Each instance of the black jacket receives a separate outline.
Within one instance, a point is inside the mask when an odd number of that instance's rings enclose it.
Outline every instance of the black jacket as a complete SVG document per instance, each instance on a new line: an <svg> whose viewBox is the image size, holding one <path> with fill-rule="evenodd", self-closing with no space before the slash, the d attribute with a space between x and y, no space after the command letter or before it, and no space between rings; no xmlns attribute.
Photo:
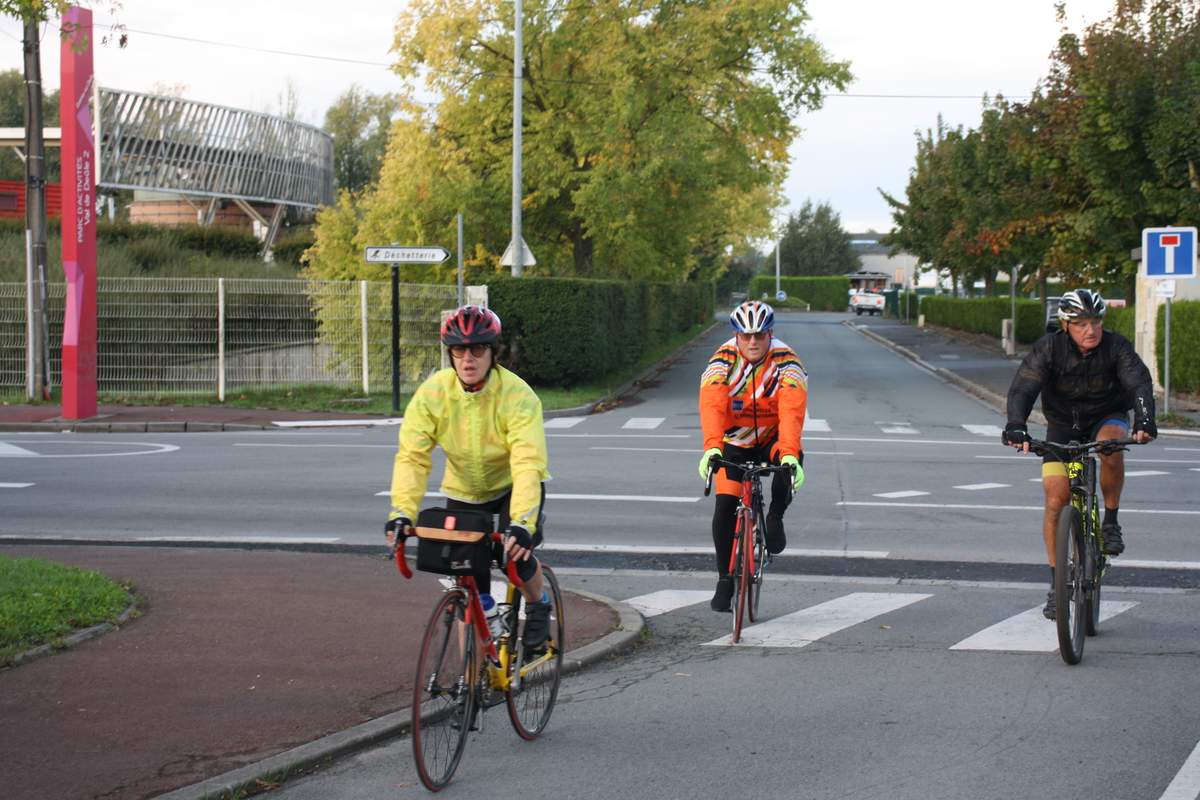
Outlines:
<svg viewBox="0 0 1200 800"><path fill-rule="evenodd" d="M1109 413L1123 413L1132 408L1137 421L1155 420L1152 377L1128 340L1119 334L1105 329L1099 345L1084 356L1064 329L1039 338L1022 362L1010 387L1007 400L1008 423L1025 423L1040 392L1042 396L1042 410L1051 425L1068 427L1092 425Z"/></svg>

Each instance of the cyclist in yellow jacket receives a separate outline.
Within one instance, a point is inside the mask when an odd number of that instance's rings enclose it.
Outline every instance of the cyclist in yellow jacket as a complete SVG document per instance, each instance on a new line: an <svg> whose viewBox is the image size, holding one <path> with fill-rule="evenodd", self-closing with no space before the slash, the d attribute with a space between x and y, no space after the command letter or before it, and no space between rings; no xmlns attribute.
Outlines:
<svg viewBox="0 0 1200 800"><path fill-rule="evenodd" d="M450 509L471 509L499 515L499 528L506 533L503 544L507 557L516 560L526 602L525 646L536 650L548 637L550 604L544 590L540 564L531 552L542 540L544 481L549 479L541 400L520 377L495 363L502 322L494 312L476 305L462 306L442 324L440 338L450 351L452 367L435 373L418 388L404 413L394 465L391 492L392 509L384 530L390 542L403 541L425 495L434 446L441 445L446 461L441 487ZM490 589L490 574L479 576L480 591L486 593Z"/></svg>
<svg viewBox="0 0 1200 800"><path fill-rule="evenodd" d="M792 487L785 472L774 475L766 523L766 536L769 553L778 554L787 545L782 517L790 501L791 490L798 490L804 481L802 435L807 399L807 375L797 355L788 345L773 337L774 311L768 304L751 300L735 308L729 318L736 335L716 349L701 379L699 402L704 451L698 468L702 477L707 477L710 460L715 456L734 461L753 461L793 466ZM730 611L733 583L728 573L740 494L741 471L726 468L715 475L716 501L711 525L719 580L710 606L716 611Z"/></svg>

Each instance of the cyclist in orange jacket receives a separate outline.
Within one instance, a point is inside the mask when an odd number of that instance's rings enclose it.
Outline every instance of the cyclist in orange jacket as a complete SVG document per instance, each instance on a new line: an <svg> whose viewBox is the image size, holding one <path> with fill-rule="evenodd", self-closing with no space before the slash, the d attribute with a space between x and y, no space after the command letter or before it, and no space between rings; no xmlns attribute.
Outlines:
<svg viewBox="0 0 1200 800"><path fill-rule="evenodd" d="M729 317L736 335L717 348L701 378L699 401L704 451L698 468L702 477L707 478L710 460L715 456L742 462L749 460L793 466L792 487L785 472L774 475L766 523L766 536L769 553L778 554L787 544L782 518L794 491L804 483L802 436L807 400L807 373L796 354L787 344L773 337L774 312L770 305L753 300L736 307ZM741 488L741 471L724 468L715 475L716 500L712 524L718 579L711 606L714 611L730 611L733 583L728 571Z"/></svg>

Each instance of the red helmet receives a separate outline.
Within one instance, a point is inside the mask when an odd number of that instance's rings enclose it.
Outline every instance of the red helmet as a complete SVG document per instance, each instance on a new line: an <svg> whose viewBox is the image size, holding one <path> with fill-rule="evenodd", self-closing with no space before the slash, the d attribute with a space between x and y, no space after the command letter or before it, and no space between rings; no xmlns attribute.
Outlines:
<svg viewBox="0 0 1200 800"><path fill-rule="evenodd" d="M457 310L442 323L440 335L441 342L446 345L492 344L498 341L501 331L501 321L495 313L485 307L474 305L465 305Z"/></svg>

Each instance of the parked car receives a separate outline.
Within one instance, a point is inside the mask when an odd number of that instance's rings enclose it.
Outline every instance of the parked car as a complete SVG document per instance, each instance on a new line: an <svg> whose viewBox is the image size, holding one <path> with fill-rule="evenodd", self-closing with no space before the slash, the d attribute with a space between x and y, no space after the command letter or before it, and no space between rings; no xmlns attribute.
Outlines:
<svg viewBox="0 0 1200 800"><path fill-rule="evenodd" d="M868 313L872 315L882 315L885 305L885 298L879 294L864 291L860 291L851 295L849 302L850 310L854 311L856 315L860 316L864 313Z"/></svg>

